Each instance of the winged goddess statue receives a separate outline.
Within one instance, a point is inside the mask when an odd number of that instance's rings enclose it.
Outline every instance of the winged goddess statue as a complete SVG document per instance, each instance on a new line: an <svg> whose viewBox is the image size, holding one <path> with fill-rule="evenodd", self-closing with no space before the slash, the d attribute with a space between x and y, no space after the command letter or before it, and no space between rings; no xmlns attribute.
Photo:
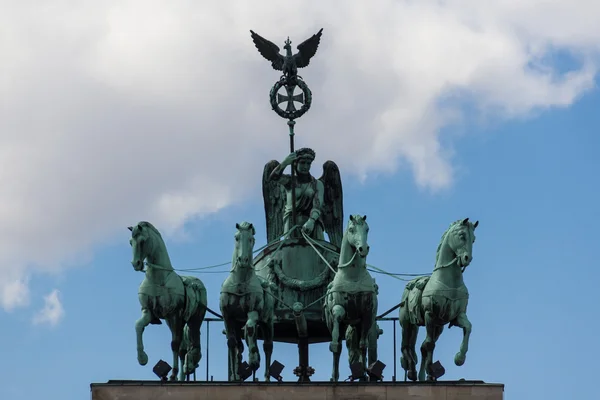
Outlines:
<svg viewBox="0 0 600 400"><path fill-rule="evenodd" d="M314 239L324 240L324 232L328 234L329 242L339 248L341 244L343 233L343 196L340 172L338 166L332 161L326 161L323 166L323 174L319 179L315 179L310 173L311 165L315 158L315 152L309 148L303 148L289 154L281 163L275 160L268 162L264 167L262 185L266 219L268 243L276 240L292 227L292 212L293 192L296 198L296 224L300 225L305 233ZM295 170L295 176L282 173L290 164Z"/></svg>
<svg viewBox="0 0 600 400"><path fill-rule="evenodd" d="M286 56L280 54L280 48L275 44L250 30L252 39L256 47L262 56L271 62L272 67L276 70L282 71L285 77L289 80L295 79L297 75L297 69L308 66L311 58L315 55L319 45L323 29L320 29L318 33L312 36L297 46L298 53L292 55L291 41L288 38L285 42L284 48L286 51Z"/></svg>

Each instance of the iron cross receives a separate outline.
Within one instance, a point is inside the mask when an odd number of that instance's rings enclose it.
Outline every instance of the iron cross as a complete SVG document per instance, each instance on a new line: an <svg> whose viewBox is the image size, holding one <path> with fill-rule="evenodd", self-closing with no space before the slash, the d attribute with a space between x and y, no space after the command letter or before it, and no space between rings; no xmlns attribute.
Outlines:
<svg viewBox="0 0 600 400"><path fill-rule="evenodd" d="M282 95L278 93L277 98L278 105L282 103L287 102L287 106L286 111L291 112L296 111L294 104L295 101L301 103L299 104L304 104L304 94L302 93L295 95L293 94L296 87L296 85L285 85L285 90L286 88L287 95Z"/></svg>

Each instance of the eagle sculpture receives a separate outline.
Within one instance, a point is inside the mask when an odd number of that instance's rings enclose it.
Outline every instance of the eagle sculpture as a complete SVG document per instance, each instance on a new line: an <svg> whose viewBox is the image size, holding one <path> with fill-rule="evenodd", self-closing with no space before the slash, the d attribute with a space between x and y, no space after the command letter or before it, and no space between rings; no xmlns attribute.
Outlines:
<svg viewBox="0 0 600 400"><path fill-rule="evenodd" d="M330 243L340 248L343 235L343 196L341 178L338 166L332 161L326 161L323 165L323 173L319 180L323 183L324 189L324 203L321 210L324 231L328 235ZM273 170L280 164L277 160L272 160L265 165L263 172L262 184L267 230L267 241L271 242L281 237L284 233L284 209L286 202L286 192L283 186L276 181L269 179Z"/></svg>
<svg viewBox="0 0 600 400"><path fill-rule="evenodd" d="M284 76L289 79L297 77L297 69L308 66L311 58L315 55L320 42L323 29L320 29L318 33L312 36L297 46L298 53L292 55L291 41L288 38L285 42L284 48L286 51L286 56L280 54L280 48L275 44L250 30L252 39L256 47L262 56L271 62L272 67L276 70L283 71Z"/></svg>

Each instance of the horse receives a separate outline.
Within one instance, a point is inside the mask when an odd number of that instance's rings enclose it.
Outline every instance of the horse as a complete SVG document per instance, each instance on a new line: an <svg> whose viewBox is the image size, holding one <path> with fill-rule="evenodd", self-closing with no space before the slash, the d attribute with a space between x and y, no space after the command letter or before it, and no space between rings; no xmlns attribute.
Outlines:
<svg viewBox="0 0 600 400"><path fill-rule="evenodd" d="M369 228L366 222L366 216L351 215L345 232L342 239L341 248L337 271L333 280L328 286L324 304L325 320L332 337L329 350L333 353L333 365L331 381L335 382L339 381L339 363L341 352L341 342L343 338L340 332L347 332L349 325L355 328L358 339L358 348L354 349L359 355L358 360L366 372L366 354L369 341L369 336L376 319L375 303L377 294L374 281L366 269L366 258L369 252L369 246L367 240ZM364 371L361 380L367 380Z"/></svg>
<svg viewBox="0 0 600 400"><path fill-rule="evenodd" d="M459 349L454 358L455 365L460 366L465 363L472 326L466 314L469 294L463 280L463 272L472 260L472 248L475 241L475 231L479 222L471 223L468 218L453 222L443 235L437 249L436 262L433 272L430 277L423 276L414 279L407 284L402 296L399 313L399 321L402 331L401 364L409 379L413 381L417 380L416 365L418 361L415 348L419 327L426 326L426 337L420 348L422 359L418 376L419 381L430 380L434 382L437 378L433 374L432 367L435 344L442 332L445 325L457 326L463 329L463 339Z"/></svg>
<svg viewBox="0 0 600 400"><path fill-rule="evenodd" d="M158 230L149 222L143 221L132 227L127 227L131 232L130 244L133 252L133 258L131 262L135 271L145 272L145 277L138 290L138 297L142 310L142 314L135 324L137 340L137 356L139 364L143 366L148 363L148 355L144 352L143 333L148 324L162 325L161 319L165 321L172 334L171 348L173 355L173 369L169 379L173 381L178 379L179 363L181 359L181 373L178 380L184 381L195 370L201 358L200 329L205 317L207 306L207 291L201 280L195 277L187 276L180 276L174 271L164 242ZM188 340L184 340L184 327L186 331ZM144 260L146 260L146 267L144 270Z"/></svg>
<svg viewBox="0 0 600 400"><path fill-rule="evenodd" d="M260 328L263 334L263 347L266 367L264 377L266 382L270 380L269 368L273 349L274 327L274 307L275 303L270 291L270 284L266 282L261 282L255 272L253 265L253 250L255 242L255 229L252 223L244 222L236 224L235 243L230 274L222 284L220 295L220 309L223 317L227 339L229 363L228 377L230 381L240 381L239 368L242 361L242 353L243 349L242 338L243 334L247 345L249 354L248 364L254 372L260 367L260 356L257 344L257 329Z"/></svg>

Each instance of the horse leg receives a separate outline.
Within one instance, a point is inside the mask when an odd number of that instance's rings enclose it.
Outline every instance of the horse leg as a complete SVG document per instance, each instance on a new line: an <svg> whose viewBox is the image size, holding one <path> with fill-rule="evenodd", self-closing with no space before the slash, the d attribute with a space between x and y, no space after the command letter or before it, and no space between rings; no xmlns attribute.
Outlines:
<svg viewBox="0 0 600 400"><path fill-rule="evenodd" d="M238 370L235 370L239 372L239 366L242 364L243 360L244 345L243 343L245 335L243 327L241 324L236 324L235 332L237 353L236 357L237 361Z"/></svg>
<svg viewBox="0 0 600 400"><path fill-rule="evenodd" d="M269 318L263 325L263 334L264 338L263 343L263 348L265 355L265 371L264 376L266 382L270 381L270 370L271 360L273 349L274 327L273 320Z"/></svg>
<svg viewBox="0 0 600 400"><path fill-rule="evenodd" d="M239 364L237 350L237 343L239 339L236 334L237 329L236 322L233 318L229 318L226 313L223 313L223 316L227 340L229 362L229 366L228 377L229 381L237 381L240 379L238 373L239 368Z"/></svg>
<svg viewBox="0 0 600 400"><path fill-rule="evenodd" d="M248 318L246 324L246 341L248 348L249 354L248 359L248 363L251 369L256 372L260 366L260 354L258 350L257 341L257 328L259 317L258 311L250 311L248 314Z"/></svg>
<svg viewBox="0 0 600 400"><path fill-rule="evenodd" d="M180 365L179 374L179 381L185 381L187 376L185 372L186 368L186 363L188 358L187 355L188 349L190 344L189 341L190 340L188 335L189 331L188 327L184 326L183 333L183 338L182 338L178 353L179 365Z"/></svg>
<svg viewBox="0 0 600 400"><path fill-rule="evenodd" d="M330 381L335 382L339 381L339 365L341 356L342 342L342 337L338 335L337 341L332 341L332 343L337 350L336 352L333 352L333 357L332 376ZM358 358L357 352L353 352L356 358ZM349 356L350 359L350 353Z"/></svg>
<svg viewBox="0 0 600 400"><path fill-rule="evenodd" d="M173 368L169 379L173 381L177 380L179 369L179 352L181 344L183 338L183 334L184 322L182 318L176 316L168 319L167 322L172 334L171 348L173 356Z"/></svg>
<svg viewBox="0 0 600 400"><path fill-rule="evenodd" d="M188 330L189 336L187 339L188 343L187 344L185 359L185 364L182 372L186 377L193 373L197 368L202 356L201 353L201 327L202 319L195 316L188 323Z"/></svg>
<svg viewBox="0 0 600 400"><path fill-rule="evenodd" d="M465 312L461 312L456 319L455 325L461 327L463 330L463 339L458 353L454 356L454 361L457 366L462 366L466 359L466 354L468 351L469 340L472 329L472 325L467 316Z"/></svg>
<svg viewBox="0 0 600 400"><path fill-rule="evenodd" d="M415 349L416 343L418 336L419 326L410 322L410 316L407 307L407 303L400 307L399 316L399 321L401 328L402 341L401 342L401 366L406 371L408 380L415 381L418 379L416 368L418 361Z"/></svg>
<svg viewBox="0 0 600 400"><path fill-rule="evenodd" d="M441 335L444 329L444 325L434 325L434 330L433 341L434 347L435 349L435 344ZM433 362L433 348L431 351L429 362L429 367L427 367L426 371L428 375L428 377L427 375L428 380L434 381L438 379L434 377L430 374L431 369L431 365Z"/></svg>
<svg viewBox="0 0 600 400"><path fill-rule="evenodd" d="M345 309L339 305L334 305L331 311L332 315L332 323L333 327L332 332L332 341L330 345L330 351L334 353L341 351L341 338L340 333L341 323L346 313Z"/></svg>
<svg viewBox="0 0 600 400"><path fill-rule="evenodd" d="M346 313L345 309L341 305L335 304L331 310L332 326L332 340L330 344L330 350L333 354L333 367L332 376L331 380L335 382L339 381L339 362L341 353L342 343L342 338L340 334L341 325Z"/></svg>
<svg viewBox="0 0 600 400"><path fill-rule="evenodd" d="M187 376L184 372L186 363L187 361L187 354L184 354L183 357L180 353L179 362L180 368L179 377L179 381L185 381Z"/></svg>
<svg viewBox="0 0 600 400"><path fill-rule="evenodd" d="M429 374L430 372L435 344L434 335L435 337L435 328L433 315L431 311L426 311L424 314L425 319L426 337L424 341L421 346L422 363L421 364L419 374L419 381L423 381L426 380L426 373L428 374L427 378L430 378Z"/></svg>
<svg viewBox="0 0 600 400"><path fill-rule="evenodd" d="M378 349L377 345L378 339L378 328L375 318L372 322L371 329L369 330L368 341L368 365L372 364L378 360Z"/></svg>
<svg viewBox="0 0 600 400"><path fill-rule="evenodd" d="M419 327L408 322L406 322L401 326L402 330L401 355L402 354L401 364L403 368L407 373L407 378L412 381L416 381L418 377L417 376L416 365L418 361L416 355L415 346L418 335L418 331Z"/></svg>
<svg viewBox="0 0 600 400"><path fill-rule="evenodd" d="M372 315L367 315L366 318L364 316L358 326L359 330L359 343L360 357L360 361L363 367L364 374L365 374L361 380L367 380L366 370L367 372L367 351L369 340L369 335L372 325Z"/></svg>
<svg viewBox="0 0 600 400"><path fill-rule="evenodd" d="M135 326L137 345L137 356L139 364L143 366L147 364L148 360L148 357L144 350L143 337L143 333L145 329L150 323L152 319L151 312L147 309L143 307L141 317L135 322Z"/></svg>

